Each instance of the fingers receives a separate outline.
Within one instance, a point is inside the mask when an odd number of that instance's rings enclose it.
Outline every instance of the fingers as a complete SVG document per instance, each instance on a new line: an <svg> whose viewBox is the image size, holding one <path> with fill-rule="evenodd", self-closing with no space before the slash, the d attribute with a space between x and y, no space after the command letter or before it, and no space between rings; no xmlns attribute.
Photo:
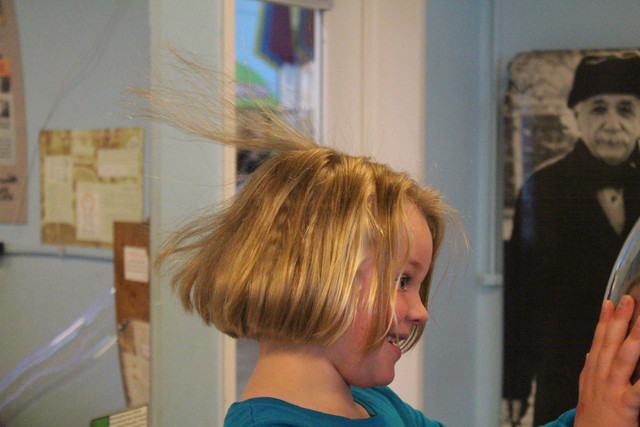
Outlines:
<svg viewBox="0 0 640 427"><path fill-rule="evenodd" d="M595 330L594 337L589 355L596 356L598 355L606 334L607 326L610 321L615 309L613 304L609 299L603 302L599 320Z"/></svg>
<svg viewBox="0 0 640 427"><path fill-rule="evenodd" d="M600 378L606 378L613 367L616 372L622 367L627 367L620 358L621 354L621 345L625 340L629 326L629 322L633 313L633 298L625 294L620 301L612 317L607 324L606 331L597 359L598 368L595 374ZM614 360L616 365L614 367ZM628 379L631 372L629 372Z"/></svg>
<svg viewBox="0 0 640 427"><path fill-rule="evenodd" d="M592 344L580 380L580 395L576 415L575 426L613 425L638 426L638 416L640 408L640 380L632 385L631 378L640 356L640 320L635 319L633 326L629 328L634 309L634 299L625 295L615 309L610 301L604 302Z"/></svg>
<svg viewBox="0 0 640 427"><path fill-rule="evenodd" d="M635 320L634 324L630 330L629 335L621 351L621 356L626 364L630 365L631 375L637 368L638 359L640 356L640 317ZM636 381L626 395L627 403L630 407L640 408L640 381ZM636 378L632 378L633 381Z"/></svg>
<svg viewBox="0 0 640 427"><path fill-rule="evenodd" d="M614 312L614 306L612 302L608 300L603 302L600 316L594 335L591 348L587 356L584 369L583 369L580 380L580 387L582 388L586 382L595 377L596 370L598 366L597 361L604 342L609 322L610 322Z"/></svg>
<svg viewBox="0 0 640 427"><path fill-rule="evenodd" d="M615 360L613 369L612 370L612 378L616 381L622 381L627 382L631 376L635 369L640 355L640 320L636 319L629 331L627 336L621 347Z"/></svg>
<svg viewBox="0 0 640 427"><path fill-rule="evenodd" d="M585 364L580 374L579 379L579 390L583 390L585 381L586 371L588 367L588 360L589 354L586 355Z"/></svg>

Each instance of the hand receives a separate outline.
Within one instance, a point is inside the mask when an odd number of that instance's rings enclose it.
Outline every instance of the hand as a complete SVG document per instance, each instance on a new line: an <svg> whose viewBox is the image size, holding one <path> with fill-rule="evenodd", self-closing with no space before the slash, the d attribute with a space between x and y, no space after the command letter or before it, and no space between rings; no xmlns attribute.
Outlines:
<svg viewBox="0 0 640 427"><path fill-rule="evenodd" d="M630 379L640 356L640 321L636 320L633 326L629 329L629 323L634 310L634 300L626 294L615 309L611 301L604 302L590 351L580 377L580 394L574 425L591 427L602 426L638 426L638 418L640 410L640 382L632 384Z"/></svg>

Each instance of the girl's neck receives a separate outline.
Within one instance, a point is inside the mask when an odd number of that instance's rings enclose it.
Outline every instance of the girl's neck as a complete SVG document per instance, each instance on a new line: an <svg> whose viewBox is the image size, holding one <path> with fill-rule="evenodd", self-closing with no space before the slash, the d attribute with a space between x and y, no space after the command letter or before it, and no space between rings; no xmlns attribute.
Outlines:
<svg viewBox="0 0 640 427"><path fill-rule="evenodd" d="M351 390L334 365L326 356L324 347L319 346L295 344L266 340L261 340L258 360L240 400L245 400L258 397L269 397L276 398L301 407L325 413L351 418L365 418L370 416L362 406L353 401Z"/></svg>

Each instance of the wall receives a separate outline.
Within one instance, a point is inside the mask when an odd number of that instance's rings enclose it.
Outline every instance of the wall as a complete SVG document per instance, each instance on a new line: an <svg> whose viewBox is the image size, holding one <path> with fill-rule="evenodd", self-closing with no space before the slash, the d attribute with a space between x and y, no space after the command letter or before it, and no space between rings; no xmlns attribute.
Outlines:
<svg viewBox="0 0 640 427"><path fill-rule="evenodd" d="M370 156L408 174L419 181L423 178L424 105L425 17L426 2L422 0L403 0L401 5L383 0L356 0L347 2L335 2L333 8L324 16L325 32L323 75L324 95L323 103L324 143L351 154ZM422 409L423 384L422 380L423 356L422 348L417 347L403 356L402 362L396 365L394 382L389 386L404 400L418 409Z"/></svg>
<svg viewBox="0 0 640 427"><path fill-rule="evenodd" d="M444 191L452 205L460 211L472 248L465 268L460 261L451 266L447 278L437 290L431 304L431 318L426 337L425 412L448 425L483 426L498 425L501 329L501 296L499 272L500 263L495 220L500 197L495 188L499 178L496 119L502 87L506 82L506 64L518 52L536 49L599 48L638 46L640 42L640 3L632 0L565 0L561 2L550 0L493 0L448 2L441 0L428 1L427 16L427 109L426 142L427 181Z"/></svg>
<svg viewBox="0 0 640 427"><path fill-rule="evenodd" d="M150 423L153 427L182 425L197 426L222 425L224 393L223 374L224 341L221 333L212 327L205 325L199 317L185 312L171 288L169 277L154 270L152 274L151 303L151 355L152 361ZM199 141L165 125L155 122L151 125L153 142L151 224L151 245L152 257L156 256L160 243L201 209L208 208L234 187L234 181L224 174L225 149L206 141ZM203 0L154 0L150 2L151 32L151 74L154 81L162 75L175 85L183 81L178 70L170 68L165 44L195 54L200 64L229 73L233 72L233 62L224 61L223 53L231 42L223 18L229 12L233 17L233 7L228 7L230 2ZM221 85L206 93L213 97L220 91L232 89L229 85Z"/></svg>
<svg viewBox="0 0 640 427"><path fill-rule="evenodd" d="M445 279L436 285L431 307L431 320L425 340L425 413L450 425L497 426L497 397L499 392L500 288L492 285L496 266L492 211L494 194L490 193L496 178L495 119L497 83L504 84L504 66L516 52L537 49L638 46L640 4L631 0L565 0L561 2L550 0L467 0L456 2L433 0L427 3L427 68L426 181L445 191L451 204L459 210L472 246L467 262L461 261L460 250ZM25 81L29 152L31 167L28 225L0 225L0 238L10 249L55 253L55 248L39 246L39 195L36 139L63 79L82 61L104 22L118 4L126 6L98 66L65 97L46 128L122 126L133 123L125 119L118 101L123 87L140 82L148 72L148 8L147 1L15 0L21 39ZM79 250L71 253L105 260L50 256L7 256L0 261L0 377L15 365L71 323L112 284L112 265L106 252ZM118 409L124 405L119 377L113 376L117 361L113 348L94 365L60 388L37 401L17 419L15 425L85 425L88 417Z"/></svg>
<svg viewBox="0 0 640 427"><path fill-rule="evenodd" d="M479 214L479 177L480 172L479 115L480 86L478 81L480 66L481 2L475 1L457 2L433 1L427 2L426 113L425 182L444 192L447 201L459 211L461 224L471 240L472 250L471 256L466 254L463 245L448 245L439 261L438 270L447 272L433 284L429 307L430 317L423 343L425 347L425 414L448 425L473 426L476 418L474 402L478 399L474 390L476 381L476 302L480 293L473 257L479 245L474 235L476 231L475 219ZM453 229L448 240L460 231Z"/></svg>
<svg viewBox="0 0 640 427"><path fill-rule="evenodd" d="M39 244L39 190L38 134L40 129L95 128L142 125L141 121L128 119L123 104L125 87L144 84L149 72L148 0L113 0L94 2L79 0L14 0L18 23L24 76L29 168L28 223L23 225L0 224L0 241L4 242L8 254L0 260L0 378L4 377L18 363L48 342L66 328L94 303L104 298L113 283L112 251L71 248L61 257L56 247ZM116 349L112 345L105 353L31 403L10 426L52 425L56 426L87 425L90 418L125 408ZM113 325L113 308L107 310L101 320L106 326Z"/></svg>

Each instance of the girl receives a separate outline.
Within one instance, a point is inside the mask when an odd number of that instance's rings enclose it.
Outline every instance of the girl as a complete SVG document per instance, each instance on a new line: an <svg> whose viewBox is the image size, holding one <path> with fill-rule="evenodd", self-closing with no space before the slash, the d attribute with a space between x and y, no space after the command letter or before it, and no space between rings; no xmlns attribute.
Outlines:
<svg viewBox="0 0 640 427"><path fill-rule="evenodd" d="M364 157L354 157L318 145L269 112L270 126L242 139L213 124L206 112L194 111L193 105L211 105L211 99L187 100L182 92L158 88L140 92L159 109L149 114L195 134L242 149L256 149L274 154L253 173L236 197L219 210L184 226L164 247L158 261L173 260L173 285L185 308L198 313L204 321L231 336L257 339L260 347L257 365L239 401L230 407L224 424L230 426L441 426L410 407L386 386L394 379L394 367L403 354L418 342L428 318L426 304L435 263L452 210L445 204L437 191L420 185L405 175ZM610 302L605 302L582 377L579 406L549 425L575 426L636 426L640 405L640 384L632 385L629 379L640 354L640 327L637 323L626 336L633 307L633 300L626 296L615 310ZM190 61L182 62L201 75L205 71Z"/></svg>

